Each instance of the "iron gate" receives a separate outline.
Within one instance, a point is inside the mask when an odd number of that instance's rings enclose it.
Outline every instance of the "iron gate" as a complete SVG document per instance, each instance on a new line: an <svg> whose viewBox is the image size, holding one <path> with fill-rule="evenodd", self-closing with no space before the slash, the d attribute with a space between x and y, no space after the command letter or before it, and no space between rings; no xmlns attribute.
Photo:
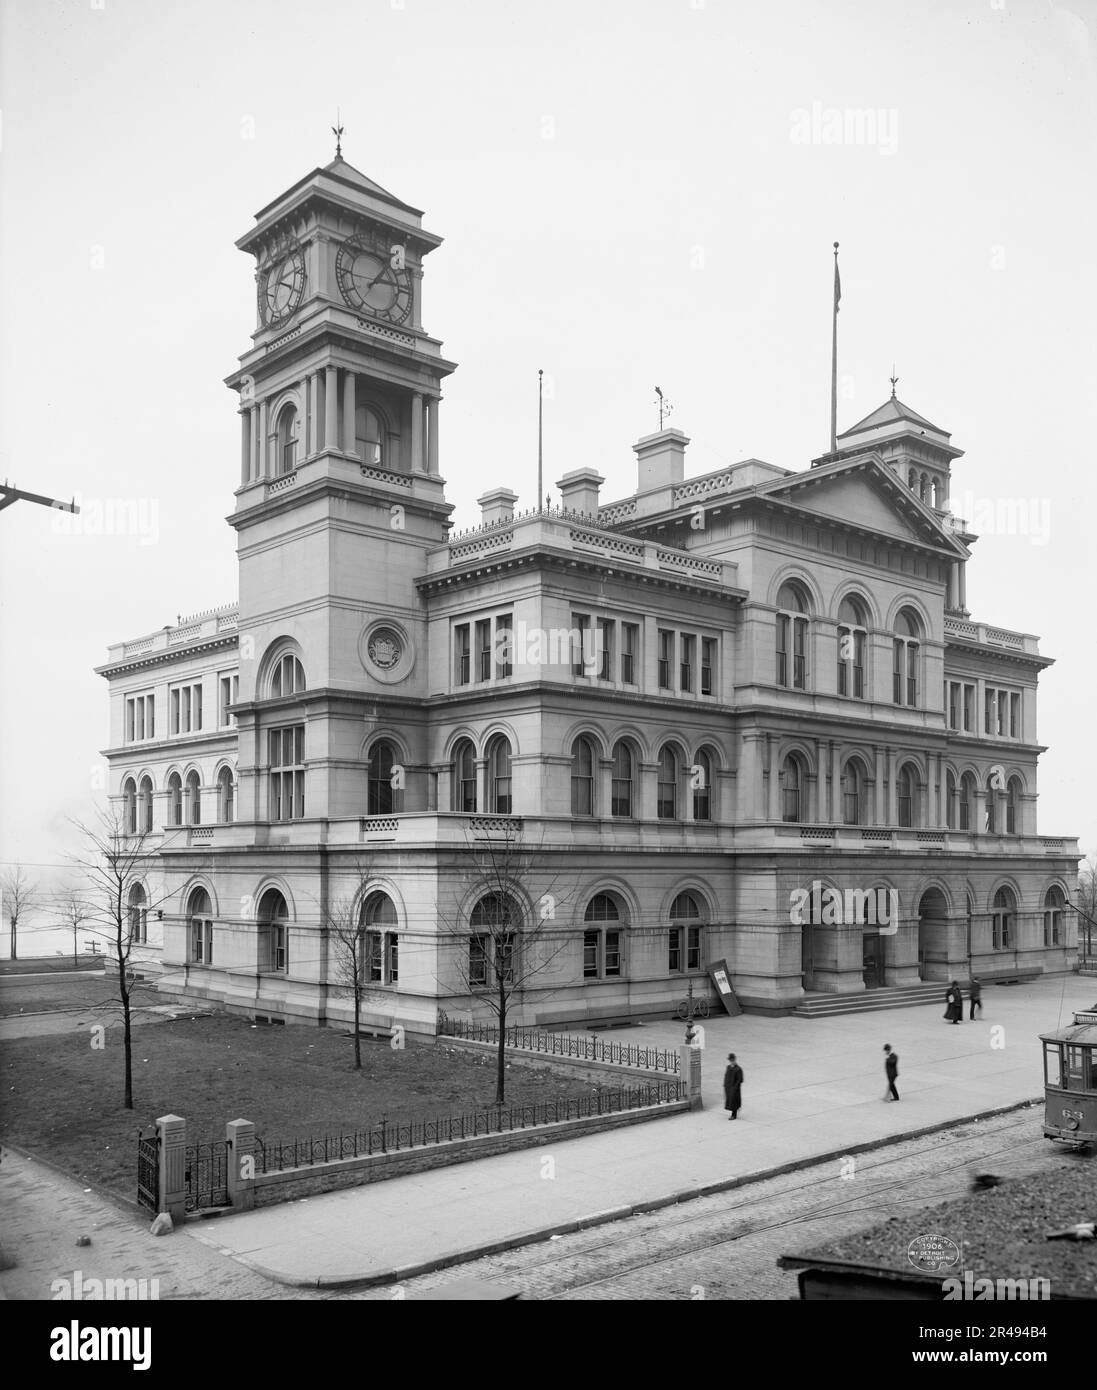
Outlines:
<svg viewBox="0 0 1097 1390"><path fill-rule="evenodd" d="M187 1147L185 1151L185 1210L193 1211L198 1209L230 1205L227 1184L228 1140L222 1140Z"/></svg>
<svg viewBox="0 0 1097 1390"><path fill-rule="evenodd" d="M156 1213L159 1207L159 1134L148 1138L140 1136L138 1142L137 1167L137 1196L139 1204Z"/></svg>

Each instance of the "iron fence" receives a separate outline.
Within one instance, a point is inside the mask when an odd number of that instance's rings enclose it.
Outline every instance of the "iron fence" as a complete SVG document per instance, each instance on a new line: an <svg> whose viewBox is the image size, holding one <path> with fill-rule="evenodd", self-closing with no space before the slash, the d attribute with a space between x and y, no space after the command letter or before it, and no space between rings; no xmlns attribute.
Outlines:
<svg viewBox="0 0 1097 1390"><path fill-rule="evenodd" d="M271 1173L346 1159L393 1153L486 1135L509 1133L565 1121L615 1114L679 1101L682 1097L682 1083L677 1079L599 1091L591 1095L526 1105L490 1106L475 1111L405 1123L389 1122L386 1117L365 1129L281 1142L265 1141L256 1137L256 1173Z"/></svg>
<svg viewBox="0 0 1097 1390"><path fill-rule="evenodd" d="M198 1209L229 1205L227 1178L227 1141L221 1140L189 1146L185 1149L185 1210L191 1211Z"/></svg>
<svg viewBox="0 0 1097 1390"><path fill-rule="evenodd" d="M505 1028L504 1045L516 1049L574 1060L607 1062L670 1075L680 1074L680 1056L677 1049L641 1046L564 1033L515 1027ZM494 1024L453 1019L441 1012L438 1023L438 1035L494 1044L499 1042L499 1028Z"/></svg>
<svg viewBox="0 0 1097 1390"><path fill-rule="evenodd" d="M156 1213L159 1208L159 1134L149 1137L139 1136L137 1160L137 1197L139 1204Z"/></svg>

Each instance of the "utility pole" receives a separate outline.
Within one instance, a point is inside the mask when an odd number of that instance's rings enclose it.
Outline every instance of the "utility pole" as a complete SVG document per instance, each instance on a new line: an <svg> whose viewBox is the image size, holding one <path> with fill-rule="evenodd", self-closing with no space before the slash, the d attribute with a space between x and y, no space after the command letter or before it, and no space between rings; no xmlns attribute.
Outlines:
<svg viewBox="0 0 1097 1390"><path fill-rule="evenodd" d="M5 481L0 487L0 511L20 500L26 501L75 514L81 510L75 504L74 499L68 503L62 502L45 496L24 491L14 488Z"/></svg>

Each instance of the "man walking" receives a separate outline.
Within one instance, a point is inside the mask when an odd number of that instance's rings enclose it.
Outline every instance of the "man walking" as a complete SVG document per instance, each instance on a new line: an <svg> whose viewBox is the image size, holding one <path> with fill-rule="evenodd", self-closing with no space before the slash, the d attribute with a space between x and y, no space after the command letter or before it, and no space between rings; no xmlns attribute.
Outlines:
<svg viewBox="0 0 1097 1390"><path fill-rule="evenodd" d="M738 1110L741 1106L741 1086L744 1079L743 1069L737 1064L735 1054L729 1054L724 1079L725 1101L725 1109L731 1111L730 1120L736 1120Z"/></svg>
<svg viewBox="0 0 1097 1390"><path fill-rule="evenodd" d="M884 1097L885 1102L893 1100L898 1102L899 1098L895 1082L898 1072L898 1057L889 1044L885 1044L883 1050L885 1054L885 1071L888 1084L888 1089Z"/></svg>
<svg viewBox="0 0 1097 1390"><path fill-rule="evenodd" d="M969 1021L974 1021L977 1006L981 1014L982 1010L981 997L981 984L977 977L972 976L970 990L970 998Z"/></svg>

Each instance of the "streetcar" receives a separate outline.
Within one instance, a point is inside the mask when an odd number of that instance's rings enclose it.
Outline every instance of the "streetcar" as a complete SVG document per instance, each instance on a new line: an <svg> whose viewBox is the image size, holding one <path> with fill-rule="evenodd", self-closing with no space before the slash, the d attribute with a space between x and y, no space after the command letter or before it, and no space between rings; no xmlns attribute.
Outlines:
<svg viewBox="0 0 1097 1390"><path fill-rule="evenodd" d="M1092 1009L1074 1012L1074 1023L1054 1032L1040 1035L1043 1046L1045 1090L1045 1113L1043 1131L1046 1138L1080 1146L1097 1142L1097 1004Z"/></svg>

